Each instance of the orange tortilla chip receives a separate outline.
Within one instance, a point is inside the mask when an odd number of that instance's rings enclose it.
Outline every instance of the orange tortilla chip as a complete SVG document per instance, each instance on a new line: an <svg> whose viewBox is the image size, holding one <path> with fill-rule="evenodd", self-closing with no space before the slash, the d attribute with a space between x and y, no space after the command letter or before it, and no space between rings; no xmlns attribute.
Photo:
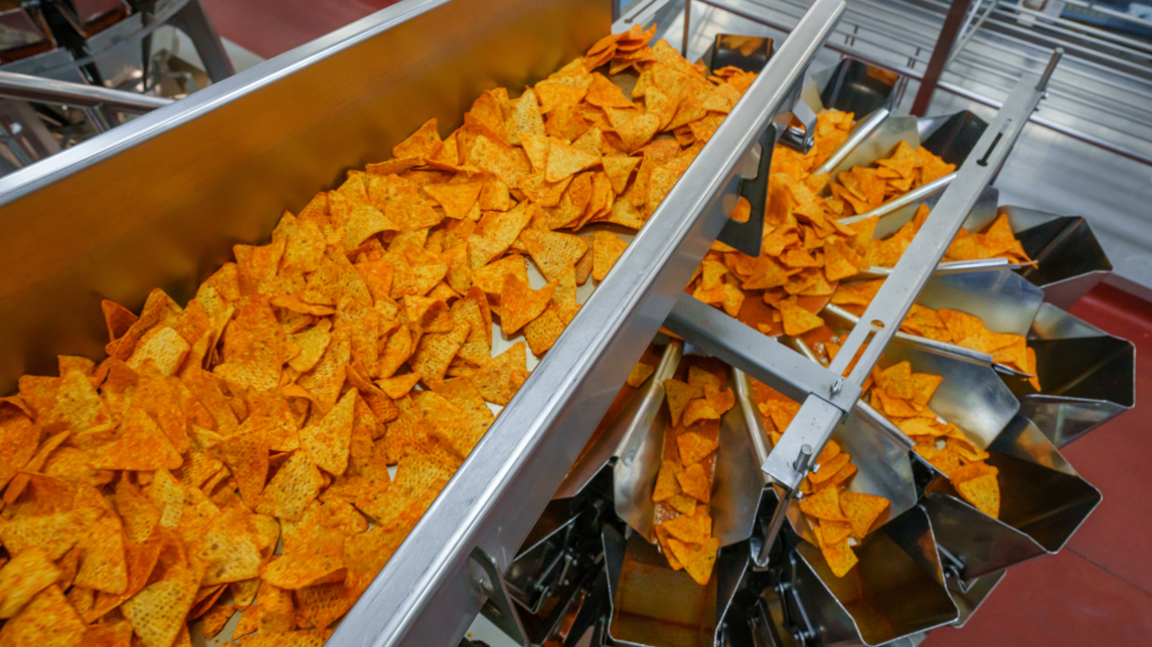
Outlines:
<svg viewBox="0 0 1152 647"><path fill-rule="evenodd" d="M529 372L526 368L527 353L525 342L518 342L495 358L491 358L472 378L475 385L485 400L500 405L506 405L529 376Z"/></svg>
<svg viewBox="0 0 1152 647"><path fill-rule="evenodd" d="M703 397L703 389L673 379L667 379L664 383L673 427L680 426L681 417L690 400Z"/></svg>
<svg viewBox="0 0 1152 647"><path fill-rule="evenodd" d="M75 585L107 592L116 595L124 593L128 585L127 565L125 559L123 531L119 519L113 514L108 514L89 528L85 536L78 544L83 554L81 565L73 581Z"/></svg>
<svg viewBox="0 0 1152 647"><path fill-rule="evenodd" d="M597 165L601 163L601 157L580 149L560 139L553 137L550 143L545 179L549 182L558 182L568 177Z"/></svg>
<svg viewBox="0 0 1152 647"><path fill-rule="evenodd" d="M503 287L501 291L501 330L506 335L512 335L541 314L547 306L557 286L556 282L551 282L541 290L533 291L527 284L513 274L507 274L504 279Z"/></svg>
<svg viewBox="0 0 1152 647"><path fill-rule="evenodd" d="M708 503L710 499L711 484L701 464L695 463L690 465L681 472L675 475L675 477L683 492L697 499L703 503Z"/></svg>
<svg viewBox="0 0 1152 647"><path fill-rule="evenodd" d="M676 558L672 552L668 542L671 537L667 530L661 525L655 526L655 532L661 551L668 561L669 565L675 572L683 569L683 565Z"/></svg>
<svg viewBox="0 0 1152 647"><path fill-rule="evenodd" d="M426 122L410 136L393 148L392 153L395 158L419 157L428 158L433 156L439 151L443 144L437 129L437 121L434 117Z"/></svg>
<svg viewBox="0 0 1152 647"><path fill-rule="evenodd" d="M682 490L678 483L678 476L684 469L678 462L665 460L661 462L661 466L657 475L657 479L652 499L656 503L667 500L676 495L681 494Z"/></svg>
<svg viewBox="0 0 1152 647"><path fill-rule="evenodd" d="M181 466L183 459L151 417L141 409L133 407L129 409L120 426L120 436L116 441L101 448L93 462L93 467L100 469L140 470L175 469Z"/></svg>
<svg viewBox="0 0 1152 647"><path fill-rule="evenodd" d="M966 501L988 516L998 518L1000 503L1000 495L996 472L991 472L957 483L953 481L953 486Z"/></svg>
<svg viewBox="0 0 1152 647"><path fill-rule="evenodd" d="M626 249L628 244L616 235L606 231L595 231L593 238L593 278L599 281L603 280Z"/></svg>
<svg viewBox="0 0 1152 647"><path fill-rule="evenodd" d="M668 543L671 550L678 560L693 579L702 586L708 584L715 561L720 541L716 538L710 538L701 545L688 544L673 538L669 538Z"/></svg>
<svg viewBox="0 0 1152 647"><path fill-rule="evenodd" d="M293 521L300 519L309 504L318 496L324 478L308 450L302 447L293 453L272 478L265 489L264 496L272 501L272 514L278 518Z"/></svg>
<svg viewBox="0 0 1152 647"><path fill-rule="evenodd" d="M689 401L683 413L682 422L682 427L689 427L695 423L702 420L716 420L720 419L720 415L711 405L707 399L694 399Z"/></svg>
<svg viewBox="0 0 1152 647"><path fill-rule="evenodd" d="M825 558L832 573L838 578L842 577L848 573L859 561L852 549L848 544L848 539L846 538L834 544L828 544L822 543L820 547L822 553Z"/></svg>
<svg viewBox="0 0 1152 647"><path fill-rule="evenodd" d="M667 499L667 504L672 508L682 514L690 516L696 513L697 505L697 500L693 497L682 493L673 496Z"/></svg>
<svg viewBox="0 0 1152 647"><path fill-rule="evenodd" d="M840 494L835 488L825 488L817 491L813 494L804 497L800 502L801 511L811 517L823 520L834 521L843 521L847 520L840 508Z"/></svg>
<svg viewBox="0 0 1152 647"><path fill-rule="evenodd" d="M460 183L425 185L422 190L436 200L449 218L460 220L467 218L478 200L484 182L476 181Z"/></svg>
<svg viewBox="0 0 1152 647"><path fill-rule="evenodd" d="M862 540L867 534L873 524L889 506L888 500L881 497L867 494L851 492L841 492L839 496L839 504L852 527L852 532L854 537Z"/></svg>
<svg viewBox="0 0 1152 647"><path fill-rule="evenodd" d="M56 582L61 577L62 572L43 550L37 547L31 547L14 556L0 568L0 591L4 591L4 595L0 596L0 619L11 618L40 591Z"/></svg>
<svg viewBox="0 0 1152 647"><path fill-rule="evenodd" d="M681 515L660 524L673 537L685 543L702 544L708 540L711 534L712 520L707 514L699 513L691 516Z"/></svg>
<svg viewBox="0 0 1152 647"><path fill-rule="evenodd" d="M334 475L343 474L347 468L353 421L353 414L357 392L350 389L329 412L319 421L300 430L299 434L301 445L313 458L317 466Z"/></svg>
<svg viewBox="0 0 1152 647"><path fill-rule="evenodd" d="M775 305L780 312L783 320L784 333L794 338L824 325L823 320L816 315L788 300L780 300Z"/></svg>
<svg viewBox="0 0 1152 647"><path fill-rule="evenodd" d="M37 593L20 611L0 628L0 645L15 647L54 646L68 647L81 645L86 630L84 623L56 585L51 585Z"/></svg>
<svg viewBox="0 0 1152 647"><path fill-rule="evenodd" d="M519 237L548 281L558 280L565 269L575 266L588 250L588 246L580 237L569 234L531 230L524 230Z"/></svg>
<svg viewBox="0 0 1152 647"><path fill-rule="evenodd" d="M687 432L679 435L676 440L682 464L686 466L699 462L717 449L719 443L715 440L697 432Z"/></svg>
<svg viewBox="0 0 1152 647"><path fill-rule="evenodd" d="M655 367L641 362L636 365L633 369L626 381L628 385L634 388L639 388L655 371Z"/></svg>

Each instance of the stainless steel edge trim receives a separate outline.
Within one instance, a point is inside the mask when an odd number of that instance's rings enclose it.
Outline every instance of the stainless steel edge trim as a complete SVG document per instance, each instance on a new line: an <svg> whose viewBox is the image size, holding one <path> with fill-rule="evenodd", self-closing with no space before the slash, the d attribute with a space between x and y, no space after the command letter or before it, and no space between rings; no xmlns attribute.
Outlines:
<svg viewBox="0 0 1152 647"><path fill-rule="evenodd" d="M70 82L11 72L0 71L0 96L16 99L46 103L54 103L80 107L106 106L127 111L146 112L169 105L176 102L172 99L112 89L101 86Z"/></svg>
<svg viewBox="0 0 1152 647"><path fill-rule="evenodd" d="M46 159L0 178L0 207L156 136L197 118L241 97L252 93L332 55L367 40L404 22L447 3L452 0L405 0L378 12L204 89L184 99L135 119L128 123L65 150Z"/></svg>
<svg viewBox="0 0 1152 647"><path fill-rule="evenodd" d="M478 546L505 567L550 498L628 373L664 320L726 219L722 201L738 184L737 163L769 123L846 8L845 0L817 0L632 243L613 269L467 459L329 640L331 646L454 645L485 600L469 571L468 556Z"/></svg>

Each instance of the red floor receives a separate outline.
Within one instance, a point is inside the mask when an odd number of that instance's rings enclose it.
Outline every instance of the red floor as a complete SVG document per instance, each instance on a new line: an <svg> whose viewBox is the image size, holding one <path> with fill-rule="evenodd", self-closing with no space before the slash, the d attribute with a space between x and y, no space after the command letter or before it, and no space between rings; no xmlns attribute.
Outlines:
<svg viewBox="0 0 1152 647"><path fill-rule="evenodd" d="M1063 453L1084 478L1102 491L1104 500L1060 555L1036 560L1013 568L966 627L961 630L947 628L935 631L924 644L928 647L1022 645L1042 645L1046 647L1095 645L1128 646L1152 644L1152 486L1148 482L1152 469L1152 431L1144 428L1141 411L1125 413L1064 449ZM334 3L317 0L204 0L222 36L268 59L391 4L397 0L343 0ZM1102 285L1071 309L1075 315L1111 333L1131 340L1137 344L1137 402L1152 402L1152 305Z"/></svg>
<svg viewBox="0 0 1152 647"><path fill-rule="evenodd" d="M316 0L203 0L221 35L264 58L270 58L314 39L390 5L399 0L340 0L336 2Z"/></svg>

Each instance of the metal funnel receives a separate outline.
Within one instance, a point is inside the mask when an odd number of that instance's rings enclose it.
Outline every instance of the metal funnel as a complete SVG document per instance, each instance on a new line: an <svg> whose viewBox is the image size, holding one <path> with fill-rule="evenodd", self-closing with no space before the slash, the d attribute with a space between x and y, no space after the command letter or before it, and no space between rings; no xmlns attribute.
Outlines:
<svg viewBox="0 0 1152 647"><path fill-rule="evenodd" d="M1021 402L1021 414L1030 418L1055 446L1061 447L1078 438L1119 414L1133 407L1135 403L1135 345L1127 340L1107 334L1051 304L1045 302L1039 309L1029 334L1029 346L1036 351L1038 372L1042 389L1038 394L1026 381L1004 378Z"/></svg>
<svg viewBox="0 0 1152 647"><path fill-rule="evenodd" d="M1020 405L1011 392L991 368L955 358L929 352L897 342L889 345L878 365L885 368L902 361L909 361L913 372L944 376L943 380L928 403L929 408L943 419L954 423L964 430L972 442L982 449L987 449L1012 420Z"/></svg>
<svg viewBox="0 0 1152 647"><path fill-rule="evenodd" d="M894 103L900 76L882 68L876 67L855 59L845 58L832 68L828 68L812 74L812 81L819 90L821 102L825 108L854 113L858 117L870 114L881 108L891 109Z"/></svg>
<svg viewBox="0 0 1152 647"><path fill-rule="evenodd" d="M999 520L989 517L955 495L947 478L937 478L927 487L922 505L931 519L946 567L958 580L967 581L989 575L1013 565L1041 555L1058 552L1101 500L1099 491L1081 478L1040 431L1024 416L1016 416L987 449L991 457L985 462L998 468L1001 499Z"/></svg>
<svg viewBox="0 0 1152 647"><path fill-rule="evenodd" d="M816 643L828 647L835 645L880 645L957 621L960 614L946 588L944 575L933 534L933 525L922 508L913 507L868 536L855 550L860 562L841 579L833 575L819 549L808 542L800 541L790 555L791 585L813 631Z"/></svg>
<svg viewBox="0 0 1152 647"><path fill-rule="evenodd" d="M653 647L712 647L717 644L722 619L730 605L747 568L750 553L742 547L722 551L717 558L712 576L706 586L699 586L684 570L674 571L669 567L666 559L656 548L637 533L629 532L627 538L611 526L606 526L602 532L605 570L609 589L608 637L617 645Z"/></svg>
<svg viewBox="0 0 1152 647"><path fill-rule="evenodd" d="M1045 291L1045 301L1067 309L1112 272L1113 266L1093 233L1086 219L1080 216L1059 215L1037 210L1005 205L999 209L998 214L1006 214L1013 231L1030 257L1038 261L1038 265L1023 269L1020 275Z"/></svg>
<svg viewBox="0 0 1152 647"><path fill-rule="evenodd" d="M576 496L611 460L627 455L628 463L620 472L618 476L630 477L632 463L637 460L655 460L657 468L660 460L659 445L654 450L642 443L650 434L645 430L655 424L665 398L664 381L674 374L682 355L683 347L680 342L670 341L665 347L661 360L652 376L635 392L622 411L613 420L600 423L605 426L602 432L595 434L567 475L553 498L560 499ZM628 519L627 515L621 514L622 519ZM662 430L665 423L659 425Z"/></svg>
<svg viewBox="0 0 1152 647"><path fill-rule="evenodd" d="M987 127L987 123L970 111L965 110L954 114L918 119L918 129L922 145L928 150L950 164L961 165L970 153Z"/></svg>
<svg viewBox="0 0 1152 647"><path fill-rule="evenodd" d="M1043 292L1010 270L1003 268L996 270L987 270L938 274L930 278L916 300L917 304L934 309L948 308L961 311L981 318L989 330L1026 336L1042 304ZM1030 376L1011 366L993 362L992 355L956 345L898 331L895 335L891 346L899 345L910 346L929 353L944 355L983 366L991 366L1001 373L1024 378ZM834 318L832 323L849 329L859 323L859 317L844 308L830 304L825 306L824 313Z"/></svg>

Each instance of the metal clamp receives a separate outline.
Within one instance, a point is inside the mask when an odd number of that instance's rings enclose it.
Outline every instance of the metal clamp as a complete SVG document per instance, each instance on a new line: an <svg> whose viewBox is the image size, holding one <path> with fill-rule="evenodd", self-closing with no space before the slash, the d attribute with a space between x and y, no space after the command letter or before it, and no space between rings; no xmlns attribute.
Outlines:
<svg viewBox="0 0 1152 647"><path fill-rule="evenodd" d="M483 573L476 578L476 584L481 597L487 601L481 611L499 628L518 644L528 645L527 635L514 608L494 558L489 555L479 547L474 547L469 558L482 568Z"/></svg>
<svg viewBox="0 0 1152 647"><path fill-rule="evenodd" d="M744 176L739 182L738 197L747 200L750 206L747 220L742 222L729 218L718 236L718 240L750 256L760 256L768 194L768 179L774 145L778 137L778 126L771 122L765 129L758 142L746 155L756 157L756 175L751 177ZM736 209L736 199L731 208Z"/></svg>

